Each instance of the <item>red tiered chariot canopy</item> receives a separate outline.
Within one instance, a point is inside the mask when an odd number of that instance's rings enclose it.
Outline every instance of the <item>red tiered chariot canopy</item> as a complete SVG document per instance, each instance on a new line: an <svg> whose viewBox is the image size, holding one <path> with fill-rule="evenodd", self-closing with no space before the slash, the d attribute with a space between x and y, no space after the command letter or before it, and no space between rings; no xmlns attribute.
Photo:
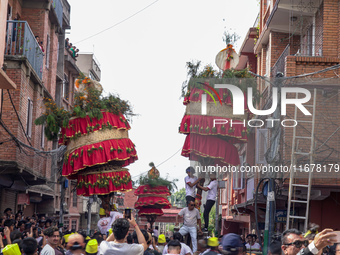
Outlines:
<svg viewBox="0 0 340 255"><path fill-rule="evenodd" d="M67 149L63 166L62 175L68 178L77 180L77 195L90 196L95 194L100 195L109 194L116 191L126 191L132 189L131 177L127 169L122 167L129 165L138 159L135 147L128 135L128 131L130 127L126 119L122 114L118 115L108 112L102 111L103 115L102 119L91 118L87 116L84 118L77 117L70 120L68 127L62 129L59 144L67 145Z"/></svg>
<svg viewBox="0 0 340 255"><path fill-rule="evenodd" d="M233 115L232 102L232 96L228 89L216 89L216 94L212 93L207 95L206 105L207 113L202 115L202 95L205 94L207 89L211 88L207 82L204 82L203 89L198 86L192 88L184 99L183 104L186 105L186 111L183 117L179 128L179 132L187 135L182 150L182 155L196 161L201 161L209 158L209 162L213 164L224 165L230 165L234 166L240 163L237 149L234 144L247 142L247 122L251 115L246 103L246 94L244 107L245 111L244 115Z"/></svg>

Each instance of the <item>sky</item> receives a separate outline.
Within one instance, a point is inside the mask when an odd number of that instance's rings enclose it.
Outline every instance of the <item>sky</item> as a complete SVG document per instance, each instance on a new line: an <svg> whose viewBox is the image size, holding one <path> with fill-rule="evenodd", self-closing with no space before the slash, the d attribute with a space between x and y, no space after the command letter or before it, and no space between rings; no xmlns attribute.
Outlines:
<svg viewBox="0 0 340 255"><path fill-rule="evenodd" d="M139 115L132 118L129 136L136 146L138 160L127 167L134 181L140 174L149 171L149 162L154 162L162 177L167 177L171 180L178 179L177 185L179 189L184 187L185 170L190 164L189 159L181 156L181 150L186 136L177 132L186 107L182 104L181 91L182 84L187 78L186 62L200 60L203 65L211 64L218 69L214 62L218 52L226 47L222 39L224 31L235 32L241 37L235 46L237 53L249 28L253 26L259 11L258 1L254 0L213 0L209 1L197 0L127 0L123 1L111 0L67 0L71 6L71 29L67 31L66 37L83 53L93 52L100 65L101 71L101 83L106 93L118 94L122 99L129 101L133 108L134 113Z"/></svg>

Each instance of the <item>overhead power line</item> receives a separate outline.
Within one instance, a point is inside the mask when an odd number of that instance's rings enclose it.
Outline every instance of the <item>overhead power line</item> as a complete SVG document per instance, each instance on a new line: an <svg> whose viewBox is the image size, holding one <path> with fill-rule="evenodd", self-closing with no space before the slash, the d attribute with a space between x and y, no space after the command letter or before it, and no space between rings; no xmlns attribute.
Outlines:
<svg viewBox="0 0 340 255"><path fill-rule="evenodd" d="M94 37L106 31L111 29L128 20L145 10L160 0L157 0L153 2L140 10L126 18L105 29L97 33L83 39L77 42L74 43L77 44L84 41Z"/></svg>
<svg viewBox="0 0 340 255"><path fill-rule="evenodd" d="M158 167L169 160L173 157L181 150L182 150L182 147L178 150L171 156L156 166L157 167ZM149 171L144 171L146 172L143 172L137 175L132 177L132 178L136 178L148 172Z"/></svg>

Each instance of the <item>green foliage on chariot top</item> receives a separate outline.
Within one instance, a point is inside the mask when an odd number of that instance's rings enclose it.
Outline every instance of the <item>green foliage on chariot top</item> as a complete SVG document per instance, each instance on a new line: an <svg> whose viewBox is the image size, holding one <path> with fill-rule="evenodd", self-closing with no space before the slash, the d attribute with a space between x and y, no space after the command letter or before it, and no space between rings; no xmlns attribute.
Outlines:
<svg viewBox="0 0 340 255"><path fill-rule="evenodd" d="M60 131L60 128L68 126L71 117L77 117L84 118L88 115L92 121L93 118L100 119L103 117L102 110L116 114L123 114L128 120L134 115L132 109L128 101L123 100L117 95L110 94L107 96L102 96L100 90L91 85L87 86L85 85L85 88L81 89L74 94L74 106L69 112L62 107L58 107L52 98L44 98L45 112L35 120L35 125L45 125L44 131L48 140L52 140L57 139ZM92 83L90 79L81 74L76 82L76 86L80 84L88 84Z"/></svg>
<svg viewBox="0 0 340 255"><path fill-rule="evenodd" d="M247 68L240 70L236 70L231 68L224 71L218 71L214 69L211 65L207 65L201 68L201 61L195 62L186 62L188 79L183 82L182 86L181 97L187 97L190 95L192 88L205 88L203 84L207 84L210 86L214 87L215 84L232 84L237 86L244 92L246 92L248 87L253 87L253 96L254 104L258 103L261 97L260 93L257 89L257 80L249 73L249 69Z"/></svg>
<svg viewBox="0 0 340 255"><path fill-rule="evenodd" d="M177 187L175 183L176 181L177 183L178 179L173 179L172 181L168 180L168 177L164 179L165 178L159 177L155 178L151 178L147 175L143 175L135 182L139 185L149 185L152 187L163 186L167 186L168 190L169 188L170 193L174 192L175 189L177 189Z"/></svg>

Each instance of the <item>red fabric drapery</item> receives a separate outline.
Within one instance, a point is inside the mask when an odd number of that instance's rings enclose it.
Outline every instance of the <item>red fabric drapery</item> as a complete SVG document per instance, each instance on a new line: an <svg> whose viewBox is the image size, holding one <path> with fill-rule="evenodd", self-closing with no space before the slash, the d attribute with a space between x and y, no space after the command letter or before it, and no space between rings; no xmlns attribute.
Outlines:
<svg viewBox="0 0 340 255"><path fill-rule="evenodd" d="M183 104L185 105L191 102L201 102L201 98L202 94L205 94L206 92L199 88L192 88L190 92L190 95L184 98ZM232 106L232 100L231 93L228 89L224 89L220 88L219 89L215 89L217 93L221 99L222 103L225 104ZM214 99L209 96L207 98L207 102L209 102L214 103ZM246 94L247 93L244 93L245 109L247 109L246 98L247 100ZM216 96L214 93L213 95L215 98L215 100L217 100ZM209 83L206 84L209 85Z"/></svg>
<svg viewBox="0 0 340 255"><path fill-rule="evenodd" d="M158 195L170 196L171 195L168 188L165 186L160 186L152 187L148 185L142 185L137 188L134 193L136 196L143 195L151 195L151 196L155 194Z"/></svg>
<svg viewBox="0 0 340 255"><path fill-rule="evenodd" d="M62 176L69 176L75 174L79 171L87 167L92 167L92 166L105 164L111 161L119 161L120 166L126 166L132 163L138 159L135 147L131 140L127 138L122 139L113 139L100 142L88 145L83 146L76 149L73 152L66 156L62 172Z"/></svg>
<svg viewBox="0 0 340 255"><path fill-rule="evenodd" d="M185 97L183 101L183 105L187 105L191 102L201 102L202 94L206 94L205 93L202 89L196 88L192 88L190 92L190 95ZM216 89L216 91L220 98L223 104L233 107L233 101L231 93L228 89ZM247 103L247 94L248 93L244 92L244 112L248 114L248 119L250 119L253 115L249 110ZM207 96L207 103L215 103L213 98L211 96ZM215 94L213 94L214 97L217 103L219 104L218 100Z"/></svg>
<svg viewBox="0 0 340 255"><path fill-rule="evenodd" d="M135 209L150 208L162 208L167 209L171 208L171 204L170 203L165 197L152 196L148 196L146 197L139 197L137 201L135 203Z"/></svg>
<svg viewBox="0 0 340 255"><path fill-rule="evenodd" d="M163 209L155 208L141 208L138 213L139 216L154 215L160 216L164 214L165 213L161 210Z"/></svg>
<svg viewBox="0 0 340 255"><path fill-rule="evenodd" d="M128 191L132 189L131 177L129 171L117 171L119 172L114 172L100 173L84 175L77 175L77 195L90 196L96 194L98 195L109 194L116 191Z"/></svg>
<svg viewBox="0 0 340 255"><path fill-rule="evenodd" d="M210 158L215 160L214 164L223 165L230 165L235 166L240 164L237 148L235 146L228 142L215 136L206 136L194 134L188 134L186 138L183 146L181 155L188 157L192 160L199 161L200 157L206 158Z"/></svg>
<svg viewBox="0 0 340 255"><path fill-rule="evenodd" d="M185 115L182 119L179 131L180 133L189 134L189 133L194 134L205 135L220 136L227 141L233 144L238 143L242 143L247 142L247 121L244 126L242 121L238 120L234 120L227 118L218 117L202 115ZM226 124L215 124L218 123L224 123L227 122ZM215 120L218 119L218 122Z"/></svg>
<svg viewBox="0 0 340 255"><path fill-rule="evenodd" d="M59 144L67 145L68 140L74 138L76 135L77 137L88 134L89 132L93 132L107 128L126 129L130 130L130 126L126 119L122 114L118 115L108 112L102 111L104 117L99 120L95 118L91 119L88 115L84 118L77 117L70 120L68 127L61 129L61 136L59 140Z"/></svg>

